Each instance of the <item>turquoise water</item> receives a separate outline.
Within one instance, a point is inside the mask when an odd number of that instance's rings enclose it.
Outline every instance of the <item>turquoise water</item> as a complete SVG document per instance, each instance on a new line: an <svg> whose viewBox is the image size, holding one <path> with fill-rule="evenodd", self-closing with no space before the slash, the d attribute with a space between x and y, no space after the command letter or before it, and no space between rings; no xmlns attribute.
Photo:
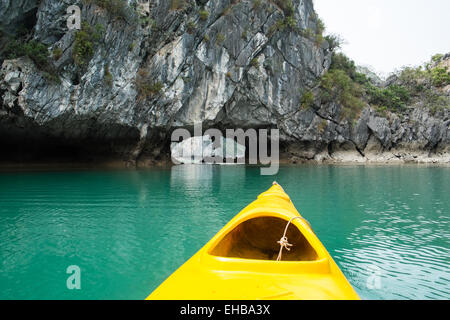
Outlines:
<svg viewBox="0 0 450 320"><path fill-rule="evenodd" d="M258 167L179 166L174 168L139 171L90 171L19 173L0 173L0 299L143 299L167 277L198 250L238 212L272 184L274 179L284 186L299 210L310 222L318 236L363 299L450 299L450 169L434 167L348 167L316 166L282 167L276 177L261 176ZM71 264L81 267L81 290L67 290L67 269Z"/></svg>

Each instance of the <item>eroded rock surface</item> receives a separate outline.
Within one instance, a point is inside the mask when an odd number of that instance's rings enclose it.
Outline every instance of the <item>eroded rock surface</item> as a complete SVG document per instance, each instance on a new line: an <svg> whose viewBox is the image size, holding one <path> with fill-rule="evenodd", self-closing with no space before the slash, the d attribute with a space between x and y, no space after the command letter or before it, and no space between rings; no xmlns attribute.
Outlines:
<svg viewBox="0 0 450 320"><path fill-rule="evenodd" d="M186 6L174 9L170 1L128 1L130 8L118 17L94 4L82 5L82 1L51 0L35 1L1 1L0 15L3 19L2 26L12 32L19 21L26 21L30 13L34 13L34 39L50 46L50 51L61 48L61 56L51 62L61 81L51 81L28 57L4 61L0 74L0 141L5 152L22 153L52 150L57 154L61 148L67 148L67 153L113 155L134 163L140 159L170 156L170 132L177 127L190 128L201 121L205 127L230 128L279 128L285 157L321 161L375 161L387 152L395 159L449 162L449 109L432 114L426 108L414 108L401 115L380 116L367 106L355 124L341 119L342 107L337 103L324 103L317 109L300 109L302 94L314 88L331 63L331 52L326 42L318 43L304 34L318 30L318 19L311 0L293 0L295 27L277 27L286 17L286 12L273 1L263 1L257 8L252 0L186 1ZM75 66L73 56L76 30L66 30L67 6L78 3L82 8L82 20L92 26L101 25L104 30L100 42L94 46L94 54L84 67Z"/></svg>

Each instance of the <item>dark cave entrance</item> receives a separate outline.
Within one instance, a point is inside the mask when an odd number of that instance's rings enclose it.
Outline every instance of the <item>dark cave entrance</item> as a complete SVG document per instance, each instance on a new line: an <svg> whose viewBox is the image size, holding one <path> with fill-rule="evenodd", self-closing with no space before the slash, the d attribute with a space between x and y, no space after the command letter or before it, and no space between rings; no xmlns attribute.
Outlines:
<svg viewBox="0 0 450 320"><path fill-rule="evenodd" d="M80 126L76 122L71 124L70 133L60 133L62 128L50 127L40 127L22 117L15 117L0 121L0 164L85 164L127 160L141 137L136 129L118 126L96 127L94 120L80 120Z"/></svg>

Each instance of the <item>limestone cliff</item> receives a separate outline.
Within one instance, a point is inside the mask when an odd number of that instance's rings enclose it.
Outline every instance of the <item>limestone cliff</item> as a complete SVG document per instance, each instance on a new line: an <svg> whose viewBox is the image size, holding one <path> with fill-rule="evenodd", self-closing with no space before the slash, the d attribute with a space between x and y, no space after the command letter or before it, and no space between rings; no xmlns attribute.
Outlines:
<svg viewBox="0 0 450 320"><path fill-rule="evenodd" d="M314 10L312 0L216 0L187 0L113 1L69 0L0 0L0 12L3 47L25 27L29 31L23 40L48 46L49 60L41 63L30 55L19 57L5 57L0 75L0 144L5 158L25 160L60 156L83 160L100 157L116 157L132 163L167 157L171 131L179 127L191 128L195 123L202 122L204 127L233 128L280 128L284 156L297 160L305 159L341 161L395 160L404 161L449 161L448 146L450 141L448 108L433 114L427 108L411 108L403 114L380 115L368 105L354 123L342 116L343 108L339 101L315 101L313 108L300 108L306 93L317 90L317 84L331 65L332 49L321 34L321 24ZM66 23L68 18L67 7L74 4L81 8L83 30L68 30Z"/></svg>

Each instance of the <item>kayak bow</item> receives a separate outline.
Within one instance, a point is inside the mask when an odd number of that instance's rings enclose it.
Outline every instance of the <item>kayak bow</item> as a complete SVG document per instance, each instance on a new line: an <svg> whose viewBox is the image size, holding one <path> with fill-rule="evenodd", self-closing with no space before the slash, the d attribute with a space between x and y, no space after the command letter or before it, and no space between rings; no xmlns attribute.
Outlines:
<svg viewBox="0 0 450 320"><path fill-rule="evenodd" d="M251 300L268 299L323 300L360 299L332 258L316 236L307 221L302 218L281 186L275 183L272 187L242 211L233 219L198 252L175 272L148 297L149 300ZM286 229L286 239L282 237Z"/></svg>

